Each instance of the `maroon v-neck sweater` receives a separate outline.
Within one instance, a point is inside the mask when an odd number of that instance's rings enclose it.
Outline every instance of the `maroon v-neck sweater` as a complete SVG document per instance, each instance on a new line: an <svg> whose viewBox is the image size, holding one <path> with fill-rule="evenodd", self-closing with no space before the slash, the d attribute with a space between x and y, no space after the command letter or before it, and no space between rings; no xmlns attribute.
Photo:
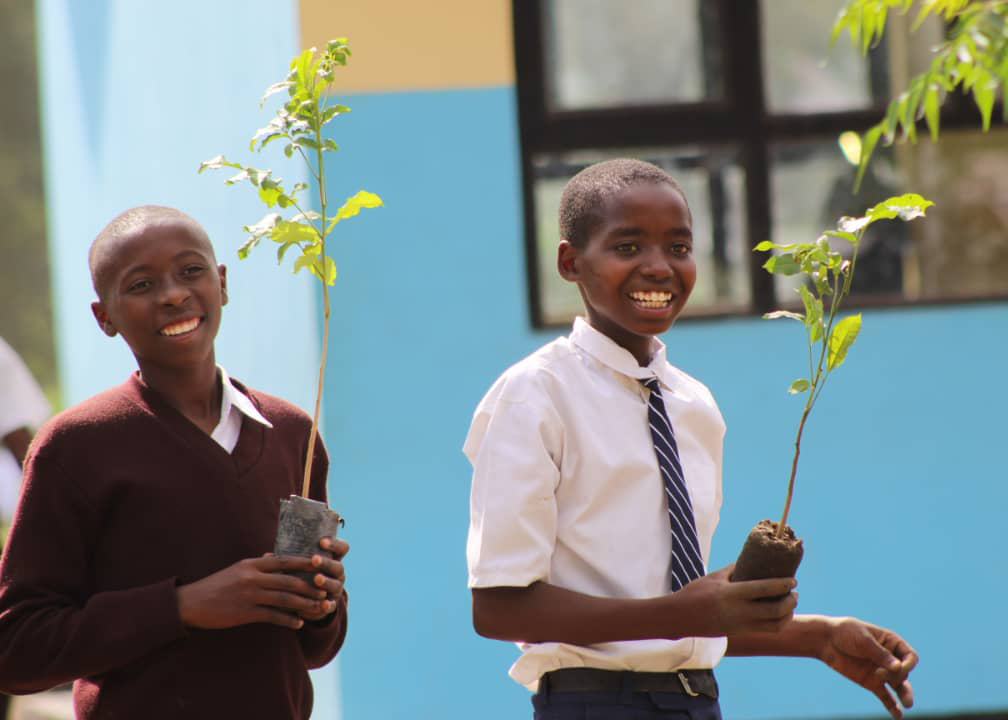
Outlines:
<svg viewBox="0 0 1008 720"><path fill-rule="evenodd" d="M124 383L58 415L40 430L26 461L24 490L0 567L0 692L31 693L75 679L74 702L78 718L214 718L309 718L313 695L307 669L327 664L341 647L346 631L346 599L327 623L308 623L298 631L260 623L223 630L188 630L180 624L175 587L197 581L242 559L259 556L272 549L280 499L299 492L311 420L303 412L283 400L236 385L273 424L272 430L245 417L237 446L230 455L134 375ZM311 497L324 500L328 460L320 443L316 445Z"/></svg>

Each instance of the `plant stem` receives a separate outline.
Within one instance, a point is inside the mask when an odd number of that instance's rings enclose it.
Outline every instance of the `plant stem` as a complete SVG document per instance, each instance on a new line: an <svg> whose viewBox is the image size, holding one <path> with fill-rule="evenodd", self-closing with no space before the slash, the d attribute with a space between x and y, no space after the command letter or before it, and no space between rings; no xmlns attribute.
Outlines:
<svg viewBox="0 0 1008 720"><path fill-rule="evenodd" d="M783 532L787 521L792 499L798 461L800 453L800 444L804 426L811 409L812 400L810 395L810 401L807 403L800 421L795 444L795 449L790 476L785 505L782 516L775 534L777 538L783 537Z"/></svg>
<svg viewBox="0 0 1008 720"><path fill-rule="evenodd" d="M324 302L323 323L323 333L317 389L302 487L302 496L308 498L315 445L317 439L321 402L323 393L329 334L330 306L326 273L325 252L327 199L325 189L324 161L322 152L321 125L315 128L317 172L315 176L319 189L321 219L319 233L321 244L319 259L322 264L321 275Z"/></svg>

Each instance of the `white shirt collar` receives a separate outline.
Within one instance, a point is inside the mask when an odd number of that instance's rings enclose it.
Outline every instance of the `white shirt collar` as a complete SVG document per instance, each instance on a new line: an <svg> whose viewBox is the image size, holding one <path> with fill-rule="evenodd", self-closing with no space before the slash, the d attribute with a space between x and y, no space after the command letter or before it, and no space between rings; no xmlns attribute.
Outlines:
<svg viewBox="0 0 1008 720"><path fill-rule="evenodd" d="M641 367L632 353L592 326L580 316L575 319L573 328L569 337L570 341L613 370L636 380L657 378L661 384L670 389L674 388L674 377L667 363L665 343L653 336L650 341L651 357L650 363L645 367Z"/></svg>
<svg viewBox="0 0 1008 720"><path fill-rule="evenodd" d="M232 384L228 375L222 366L218 366L222 387L222 400L220 417L222 421L229 415L232 408L236 409L249 418L271 429L273 426L256 408L249 398Z"/></svg>

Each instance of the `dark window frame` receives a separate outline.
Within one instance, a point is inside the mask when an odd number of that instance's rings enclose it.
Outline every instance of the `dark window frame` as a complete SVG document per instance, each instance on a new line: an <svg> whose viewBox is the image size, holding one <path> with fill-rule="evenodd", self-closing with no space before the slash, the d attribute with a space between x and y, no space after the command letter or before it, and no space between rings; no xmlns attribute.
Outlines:
<svg viewBox="0 0 1008 720"><path fill-rule="evenodd" d="M542 0L512 0L524 220L524 242L530 318L533 328L558 326L544 321L537 258L533 157L540 153L649 146L675 147L702 144L733 145L739 149L739 164L745 175L744 214L748 248L771 236L770 148L775 142L823 139L850 130L862 132L881 120L888 91L885 73L870 67L873 96L882 99L874 109L797 114L770 113L765 104L760 7L759 0L702 0L717 6L717 27L712 29L720 39L722 52L723 100L661 105L636 105L613 108L555 111L549 109ZM747 273L752 291L749 312L698 313L693 319L708 319L721 315L735 317L768 312L779 306L772 276L761 269L769 254L752 252ZM941 115L942 131L980 128L980 115L968 97L961 95L947 99ZM947 305L1004 299L1006 295L962 298L911 300L899 298L851 297L850 307ZM1000 101L993 114L1000 118Z"/></svg>

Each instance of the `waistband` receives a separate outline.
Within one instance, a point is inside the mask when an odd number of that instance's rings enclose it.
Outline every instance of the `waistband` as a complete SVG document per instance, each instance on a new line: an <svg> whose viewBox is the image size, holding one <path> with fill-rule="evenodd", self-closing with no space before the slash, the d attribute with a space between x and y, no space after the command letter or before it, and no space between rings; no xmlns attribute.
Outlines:
<svg viewBox="0 0 1008 720"><path fill-rule="evenodd" d="M718 700L718 687L713 671L709 669L686 669L668 672L641 672L610 670L591 668L565 668L545 673L540 681L539 694L586 692L621 692L625 691L656 692L669 692L693 696L703 696L714 700Z"/></svg>

